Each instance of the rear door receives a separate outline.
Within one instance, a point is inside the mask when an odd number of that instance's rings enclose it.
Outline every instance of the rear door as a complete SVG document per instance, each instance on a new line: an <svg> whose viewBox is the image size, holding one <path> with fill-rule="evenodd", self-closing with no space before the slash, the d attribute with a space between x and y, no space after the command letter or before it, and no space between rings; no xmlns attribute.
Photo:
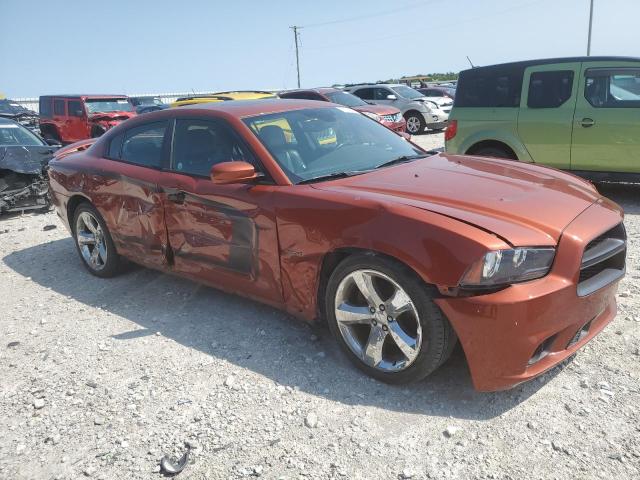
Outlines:
<svg viewBox="0 0 640 480"><path fill-rule="evenodd" d="M573 133L571 169L581 171L592 171L640 173L640 63L630 62L601 62L584 62L580 78Z"/></svg>
<svg viewBox="0 0 640 480"><path fill-rule="evenodd" d="M244 294L274 303L280 303L282 299L275 213L271 203L273 185L236 184L216 185L210 180L210 171L213 165L226 161L243 160L253 164L258 171L262 171L253 154L231 127L221 120L179 118L175 123L169 171L163 173L161 183L169 242L171 246L175 271L190 277L229 291L241 290Z"/></svg>
<svg viewBox="0 0 640 480"><path fill-rule="evenodd" d="M571 164L571 143L574 113L578 88L578 78L580 70L580 63L564 63L549 65L540 65L527 68L524 73L522 93L518 118L518 134L532 158L534 162L563 169L569 169Z"/></svg>
<svg viewBox="0 0 640 480"><path fill-rule="evenodd" d="M144 124L129 129L113 138L110 143L105 156L105 169L108 173L108 189L94 196L94 200L106 221L118 250L126 256L151 267L166 267L167 240L162 199L158 186L163 159L168 159L170 131L169 121L164 120Z"/></svg>
<svg viewBox="0 0 640 480"><path fill-rule="evenodd" d="M52 119L59 133L61 142L66 143L72 143L72 140L70 140L66 122L67 117L66 114L66 103L65 99L61 98L53 98L53 112Z"/></svg>

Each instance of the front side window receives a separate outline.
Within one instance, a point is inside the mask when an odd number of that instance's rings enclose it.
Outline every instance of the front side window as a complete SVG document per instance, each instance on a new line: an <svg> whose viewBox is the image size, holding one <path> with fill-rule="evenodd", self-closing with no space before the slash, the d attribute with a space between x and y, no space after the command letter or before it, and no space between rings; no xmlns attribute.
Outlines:
<svg viewBox="0 0 640 480"><path fill-rule="evenodd" d="M373 100L374 98L374 89L372 88L364 88L353 91L353 94L360 98L364 100Z"/></svg>
<svg viewBox="0 0 640 480"><path fill-rule="evenodd" d="M390 95L394 94L393 92L387 89L383 88L375 88L374 91L374 100L387 100L387 96Z"/></svg>
<svg viewBox="0 0 640 480"><path fill-rule="evenodd" d="M85 102L88 113L98 113L121 112L132 112L134 109L132 104L127 99L117 98L103 98L99 99L87 99Z"/></svg>
<svg viewBox="0 0 640 480"><path fill-rule="evenodd" d="M344 107L329 107L296 110L247 118L243 120L267 149L275 160L294 183L314 180L328 175L360 173L377 168L394 160L402 161L408 157L420 156L425 154L399 136L377 122L373 122L369 119L355 111ZM291 130L295 143L287 140L287 129Z"/></svg>
<svg viewBox="0 0 640 480"><path fill-rule="evenodd" d="M125 161L139 165L149 167L159 168L161 166L164 135L167 128L167 121L156 122L129 129L125 134L122 144L120 158Z"/></svg>
<svg viewBox="0 0 640 480"><path fill-rule="evenodd" d="M339 91L332 92L325 94L331 102L343 105L349 107L367 106L368 104L361 99L354 95L350 93Z"/></svg>
<svg viewBox="0 0 640 480"><path fill-rule="evenodd" d="M81 117L85 114L84 113L81 102L73 100L74 101L69 101L67 106L68 110L70 116Z"/></svg>
<svg viewBox="0 0 640 480"><path fill-rule="evenodd" d="M246 147L242 146L236 135L225 125L219 122L203 120L183 119L177 119L173 142L171 168L175 171L188 174L209 177L212 167L219 163L231 161L246 161L255 165L254 159Z"/></svg>
<svg viewBox="0 0 640 480"><path fill-rule="evenodd" d="M531 74L530 79L527 104L529 108L558 108L571 98L573 85L574 71L566 70L568 71L557 71L535 72Z"/></svg>
<svg viewBox="0 0 640 480"><path fill-rule="evenodd" d="M65 101L61 99L55 99L54 102L54 115L64 116L65 114Z"/></svg>
<svg viewBox="0 0 640 480"><path fill-rule="evenodd" d="M597 108L640 108L640 69L628 68L623 68L619 69L593 69L587 70L585 77L585 90L584 94L587 101L593 106Z"/></svg>

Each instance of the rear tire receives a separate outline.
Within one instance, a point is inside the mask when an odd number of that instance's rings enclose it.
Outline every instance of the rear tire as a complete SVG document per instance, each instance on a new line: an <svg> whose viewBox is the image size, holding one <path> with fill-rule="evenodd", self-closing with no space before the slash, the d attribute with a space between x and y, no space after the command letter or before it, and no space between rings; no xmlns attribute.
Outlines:
<svg viewBox="0 0 640 480"><path fill-rule="evenodd" d="M329 279L324 300L328 324L340 347L354 365L367 374L381 381L392 384L399 384L418 381L429 375L448 359L457 341L456 335L447 319L433 300L433 293L415 273L407 267L393 260L378 256L366 255L354 255L342 261L336 268Z"/></svg>
<svg viewBox="0 0 640 480"><path fill-rule="evenodd" d="M517 157L511 152L507 151L507 149L495 146L497 147L482 147L469 154L476 156L489 157L506 159L517 160Z"/></svg>
<svg viewBox="0 0 640 480"><path fill-rule="evenodd" d="M81 204L74 210L73 221L73 232L75 244L83 264L90 273L98 277L105 278L113 277L120 272L122 261L115 248L112 238L102 217L94 206L86 202Z"/></svg>

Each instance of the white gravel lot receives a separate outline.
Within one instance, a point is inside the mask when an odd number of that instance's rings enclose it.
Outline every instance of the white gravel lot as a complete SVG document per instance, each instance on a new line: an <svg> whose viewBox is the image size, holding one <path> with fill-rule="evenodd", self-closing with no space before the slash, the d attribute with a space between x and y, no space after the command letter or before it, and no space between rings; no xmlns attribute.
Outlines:
<svg viewBox="0 0 640 480"><path fill-rule="evenodd" d="M159 460L166 453L178 458L188 441L192 448L191 460L178 479L228 479L258 477L270 479L640 479L640 312L638 308L640 272L640 186L604 186L602 190L625 207L629 239L628 272L620 287L619 314L609 327L568 362L536 380L509 391L489 394L474 392L460 348L440 371L419 384L394 388L365 377L344 359L325 328L313 329L277 310L174 277L135 267L115 279L103 280L90 276L81 265L70 238L54 213L11 217L0 221L0 479L160 479ZM419 136L418 142L436 142L440 134ZM44 231L45 225L57 225L56 229Z"/></svg>

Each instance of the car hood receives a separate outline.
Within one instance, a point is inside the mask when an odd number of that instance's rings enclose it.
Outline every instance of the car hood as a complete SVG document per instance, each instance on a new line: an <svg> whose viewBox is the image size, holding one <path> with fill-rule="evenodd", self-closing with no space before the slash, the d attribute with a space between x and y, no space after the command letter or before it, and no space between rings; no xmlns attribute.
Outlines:
<svg viewBox="0 0 640 480"><path fill-rule="evenodd" d="M106 121L125 120L135 116L135 112L117 111L112 112L99 112L89 115L89 121Z"/></svg>
<svg viewBox="0 0 640 480"><path fill-rule="evenodd" d="M448 216L495 234L514 246L547 246L556 245L564 228L581 213L601 197L588 182L571 175L549 168L503 160L443 154L439 154L424 159L342 179L315 184L314 188L354 195L354 202L364 198L374 202L402 204Z"/></svg>
<svg viewBox="0 0 640 480"><path fill-rule="evenodd" d="M0 170L10 170L18 173L29 174L41 174L44 167L48 162L57 148L50 146L0 146Z"/></svg>
<svg viewBox="0 0 640 480"><path fill-rule="evenodd" d="M374 113L378 115L394 115L401 112L400 110L394 107L383 105L368 105L364 106L353 107L354 110L361 112L369 112Z"/></svg>

